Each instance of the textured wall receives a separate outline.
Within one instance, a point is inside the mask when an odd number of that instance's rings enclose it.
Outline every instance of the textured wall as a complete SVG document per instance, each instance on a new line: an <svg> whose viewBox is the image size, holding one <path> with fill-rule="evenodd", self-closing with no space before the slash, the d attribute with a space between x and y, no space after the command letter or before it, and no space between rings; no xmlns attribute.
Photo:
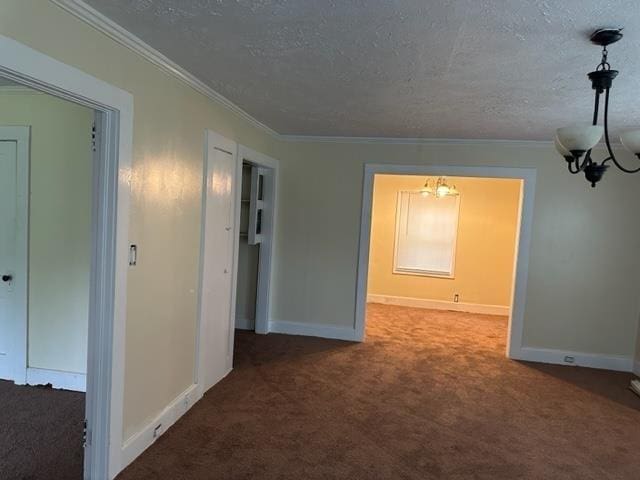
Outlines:
<svg viewBox="0 0 640 480"><path fill-rule="evenodd" d="M49 369L82 373L86 373L91 233L91 197L92 174L91 131L93 119L93 110L44 94L12 91L7 92L0 88L0 125L31 125L30 200L29 225L28 366Z"/></svg>
<svg viewBox="0 0 640 480"><path fill-rule="evenodd" d="M511 302L514 258L520 196L520 181L507 179L484 179L448 177L448 181L456 186L461 193L456 249L454 278L441 278L430 276L399 274L393 272L393 265L398 191L419 190L425 182L425 176L395 175L376 175L374 188L371 243L368 282L368 293L374 294L435 300L453 301L454 294L458 294L460 302L477 304L510 306Z"/></svg>

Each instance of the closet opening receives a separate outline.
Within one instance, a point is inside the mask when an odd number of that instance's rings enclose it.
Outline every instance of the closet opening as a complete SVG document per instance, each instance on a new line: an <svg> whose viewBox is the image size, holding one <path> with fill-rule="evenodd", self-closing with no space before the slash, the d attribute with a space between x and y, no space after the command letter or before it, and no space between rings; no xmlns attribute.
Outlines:
<svg viewBox="0 0 640 480"><path fill-rule="evenodd" d="M237 216L238 221L236 290L235 303L235 329L264 334L269 333L269 316L271 265L275 212L276 183L277 161L241 146L239 150L239 170L238 175L240 187L237 192L239 209Z"/></svg>

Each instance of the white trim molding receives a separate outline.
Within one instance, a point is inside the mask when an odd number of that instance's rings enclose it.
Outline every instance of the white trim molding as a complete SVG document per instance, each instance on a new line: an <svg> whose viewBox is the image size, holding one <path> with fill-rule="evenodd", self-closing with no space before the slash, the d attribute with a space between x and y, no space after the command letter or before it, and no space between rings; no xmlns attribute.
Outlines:
<svg viewBox="0 0 640 480"><path fill-rule="evenodd" d="M237 175L239 186L236 192L236 224L240 226L242 164L246 162L263 170L264 178L265 199L269 200L263 203L262 240L260 248L256 294L256 304L255 319L253 323L255 332L259 334L268 334L271 318L271 311L273 268L275 261L276 230L278 209L279 161L260 152L254 150L244 145L238 144L238 167ZM233 306L235 316L236 288L238 279L239 229L235 238L233 283L234 287Z"/></svg>
<svg viewBox="0 0 640 480"><path fill-rule="evenodd" d="M372 209L374 179L376 174L436 176L455 176L493 178L509 178L522 180L519 210L519 225L515 248L513 288L511 303L512 307L509 321L506 354L508 358L518 358L522 344L529 256L532 230L536 175L536 170L532 168L520 168L489 166L449 166L380 164L366 163L364 167L361 212L356 285L356 301L354 325L357 340L364 341L365 333L368 271L371 233Z"/></svg>
<svg viewBox="0 0 640 480"><path fill-rule="evenodd" d="M128 235L133 123L133 98L131 94L35 50L0 34L0 74L13 81L93 109L96 113L96 133L99 140L94 162L94 193L92 217L92 264L90 284L90 300L86 397L86 416L90 440L85 449L85 478L113 479L121 469L120 459L123 427L125 326L128 258Z"/></svg>
<svg viewBox="0 0 640 480"><path fill-rule="evenodd" d="M510 313L510 306L454 302L450 301L425 299L410 297L395 296L376 294L367 294L367 303L374 303L399 306L428 309L453 311L492 315L508 316Z"/></svg>
<svg viewBox="0 0 640 480"><path fill-rule="evenodd" d="M3 265L2 268L10 268L0 273L12 273L14 277L12 281L13 292L9 294L10 320L2 334L10 340L4 358L6 370L1 378L12 380L17 384L24 384L26 380L27 369L28 321L28 257L30 182L30 146L31 126L0 126L0 140L16 141L16 190L15 245L13 262L8 265Z"/></svg>
<svg viewBox="0 0 640 480"><path fill-rule="evenodd" d="M597 354L544 348L526 347L522 347L517 356L511 356L512 359L517 360L569 366L578 366L599 369L627 372L631 372L634 365L632 356L624 356L601 354Z"/></svg>
<svg viewBox="0 0 640 480"><path fill-rule="evenodd" d="M269 327L269 332L274 333L292 335L308 336L349 341L358 341L358 337L354 328L350 327L337 326L313 324L284 321L271 321Z"/></svg>
<svg viewBox="0 0 640 480"><path fill-rule="evenodd" d="M26 383L29 385L45 385L50 384L54 388L82 392L86 392L86 374L48 369L27 367Z"/></svg>
<svg viewBox="0 0 640 480"><path fill-rule="evenodd" d="M258 120L231 101L207 85L192 74L146 43L139 38L93 8L83 1L79 0L50 0L55 4L118 43L132 51L170 75L176 78L213 101L222 105L255 127L273 136L277 136L276 132L266 125Z"/></svg>
<svg viewBox="0 0 640 480"><path fill-rule="evenodd" d="M140 431L127 439L122 446L121 459L122 457L122 470L131 463L163 434L193 406L198 401L202 398L201 390L197 384L193 384L175 398L170 404Z"/></svg>
<svg viewBox="0 0 640 480"><path fill-rule="evenodd" d="M402 144L413 145L417 144L442 145L505 145L517 148L536 146L549 148L553 145L553 141L484 139L415 138L389 137L369 137L306 135L283 134L279 133L244 110L191 73L127 30L93 8L82 0L49 0L54 4L128 49L139 55L165 72L181 81L203 95L224 106L257 128L280 140L290 142L347 143Z"/></svg>
<svg viewBox="0 0 640 480"><path fill-rule="evenodd" d="M405 137L369 137L304 135L279 134L278 138L284 141L302 143L337 143L360 144L385 144L408 145L421 145L444 146L450 145L473 146L480 146L484 145L493 146L498 145L507 146L511 146L515 148L534 147L541 147L548 148L554 145L552 141L540 140L517 140L495 139L422 138L418 137L413 138Z"/></svg>

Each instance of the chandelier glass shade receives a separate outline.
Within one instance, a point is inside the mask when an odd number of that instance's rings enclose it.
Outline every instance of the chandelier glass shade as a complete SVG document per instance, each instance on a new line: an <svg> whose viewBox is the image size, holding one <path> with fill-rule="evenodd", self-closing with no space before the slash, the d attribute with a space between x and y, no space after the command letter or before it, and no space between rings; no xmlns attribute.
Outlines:
<svg viewBox="0 0 640 480"><path fill-rule="evenodd" d="M445 177L439 177L434 183L432 178L427 179L423 188L419 191L424 196L428 196L432 195L437 198L441 198L447 196L458 196L459 194L458 190L456 189L455 185L449 185L447 182Z"/></svg>
<svg viewBox="0 0 640 480"><path fill-rule="evenodd" d="M566 160L569 172L573 174L583 173L593 188L600 181L607 170L612 164L625 173L634 173L640 171L640 167L628 168L622 165L615 156L611 146L608 122L610 90L614 79L618 75L618 71L612 70L607 59L608 55L607 46L618 41L622 38L622 29L599 29L591 35L590 39L592 43L603 47L601 62L594 71L587 74L595 91L595 98L592 125L575 125L557 129L554 143L557 151ZM623 145L640 159L640 128L624 132L620 138ZM592 149L602 140L603 135L608 156L599 163L592 158ZM602 95L604 97L603 126L598 125Z"/></svg>

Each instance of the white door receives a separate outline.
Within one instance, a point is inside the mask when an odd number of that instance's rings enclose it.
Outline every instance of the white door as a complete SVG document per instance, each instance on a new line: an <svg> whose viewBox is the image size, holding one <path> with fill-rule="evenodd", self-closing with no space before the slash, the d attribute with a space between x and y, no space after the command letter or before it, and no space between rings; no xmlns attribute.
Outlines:
<svg viewBox="0 0 640 480"><path fill-rule="evenodd" d="M235 149L212 141L211 134L207 143L206 170L206 189L204 210L203 255L200 331L200 380L203 384L203 393L223 378L231 369L231 358L230 339L233 332L231 314L234 233L234 209L236 162Z"/></svg>
<svg viewBox="0 0 640 480"><path fill-rule="evenodd" d="M0 127L0 150L0 378L24 384L26 372L26 327L27 323L26 312L26 267L27 189L28 159L24 145L24 130L18 135L11 134L18 127Z"/></svg>

